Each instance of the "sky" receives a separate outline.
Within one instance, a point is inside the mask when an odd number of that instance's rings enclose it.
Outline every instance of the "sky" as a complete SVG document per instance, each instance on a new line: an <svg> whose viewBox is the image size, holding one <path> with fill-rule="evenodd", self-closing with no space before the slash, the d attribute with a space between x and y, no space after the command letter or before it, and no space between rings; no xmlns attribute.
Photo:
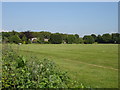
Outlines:
<svg viewBox="0 0 120 90"><path fill-rule="evenodd" d="M118 3L116 2L3 2L2 5L2 29L7 31L11 30L20 31L24 31L28 30L35 31L47 31L55 33L56 32L71 34L79 34L80 36L92 34L102 34L107 33L118 32Z"/></svg>

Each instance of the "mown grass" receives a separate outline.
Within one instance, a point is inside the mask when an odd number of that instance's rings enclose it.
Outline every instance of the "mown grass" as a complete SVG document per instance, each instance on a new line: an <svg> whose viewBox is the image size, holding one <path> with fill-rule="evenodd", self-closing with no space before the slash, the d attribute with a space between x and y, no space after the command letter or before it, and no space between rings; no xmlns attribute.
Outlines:
<svg viewBox="0 0 120 90"><path fill-rule="evenodd" d="M62 70L67 71L70 77L74 80L76 80L86 85L86 86L90 86L94 88L117 88L118 86L118 45L116 44L90 44L92 45L84 44L32 44L24 45L26 44L20 45L11 44L12 47L19 53L23 55L27 58L29 59L30 56L34 56L41 59L46 58L54 61L61 69Z"/></svg>

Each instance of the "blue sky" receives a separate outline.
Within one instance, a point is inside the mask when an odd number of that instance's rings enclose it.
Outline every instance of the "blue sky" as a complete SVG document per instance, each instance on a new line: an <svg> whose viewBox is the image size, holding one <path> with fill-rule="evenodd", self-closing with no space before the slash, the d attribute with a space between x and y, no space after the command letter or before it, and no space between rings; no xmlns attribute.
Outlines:
<svg viewBox="0 0 120 90"><path fill-rule="evenodd" d="M63 33L74 34L76 33L80 35L81 36L90 34L94 33L95 34L101 34L105 33L118 32L118 3L116 2L17 2L3 2L2 7L3 11L2 16L3 14L3 29L6 30L27 31L25 30L38 31L43 31L58 32Z"/></svg>

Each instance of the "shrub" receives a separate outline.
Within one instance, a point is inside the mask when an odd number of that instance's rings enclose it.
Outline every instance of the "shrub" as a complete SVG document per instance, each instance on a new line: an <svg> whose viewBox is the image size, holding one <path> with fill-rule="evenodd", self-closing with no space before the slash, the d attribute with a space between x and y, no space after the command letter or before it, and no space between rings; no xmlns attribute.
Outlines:
<svg viewBox="0 0 120 90"><path fill-rule="evenodd" d="M26 40L26 44L31 44L30 38L27 42Z"/></svg>
<svg viewBox="0 0 120 90"><path fill-rule="evenodd" d="M77 84L76 80L74 83L69 77L68 77L66 72L61 72L59 68L57 67L56 67L55 63L47 59L41 60L36 59L38 58L32 57L29 60L29 61L24 58L23 56L17 55L14 51L10 49L11 50L4 50L2 60L2 88L66 88L73 87L82 88L86 88L81 84L82 85Z"/></svg>

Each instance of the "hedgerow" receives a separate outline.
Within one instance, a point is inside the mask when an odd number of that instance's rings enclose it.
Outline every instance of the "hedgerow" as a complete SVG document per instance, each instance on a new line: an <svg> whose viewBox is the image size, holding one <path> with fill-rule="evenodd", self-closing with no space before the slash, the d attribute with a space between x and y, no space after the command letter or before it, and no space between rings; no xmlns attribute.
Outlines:
<svg viewBox="0 0 120 90"><path fill-rule="evenodd" d="M25 57L21 56L22 55L18 55L11 49L3 50L2 61L2 88L72 88L70 87L77 88L85 88L85 86L77 84L77 83L75 80L74 82L68 77L67 72L60 71L60 70L56 65L55 63L47 59L41 60L38 59L33 57L29 58L32 60L26 60Z"/></svg>

